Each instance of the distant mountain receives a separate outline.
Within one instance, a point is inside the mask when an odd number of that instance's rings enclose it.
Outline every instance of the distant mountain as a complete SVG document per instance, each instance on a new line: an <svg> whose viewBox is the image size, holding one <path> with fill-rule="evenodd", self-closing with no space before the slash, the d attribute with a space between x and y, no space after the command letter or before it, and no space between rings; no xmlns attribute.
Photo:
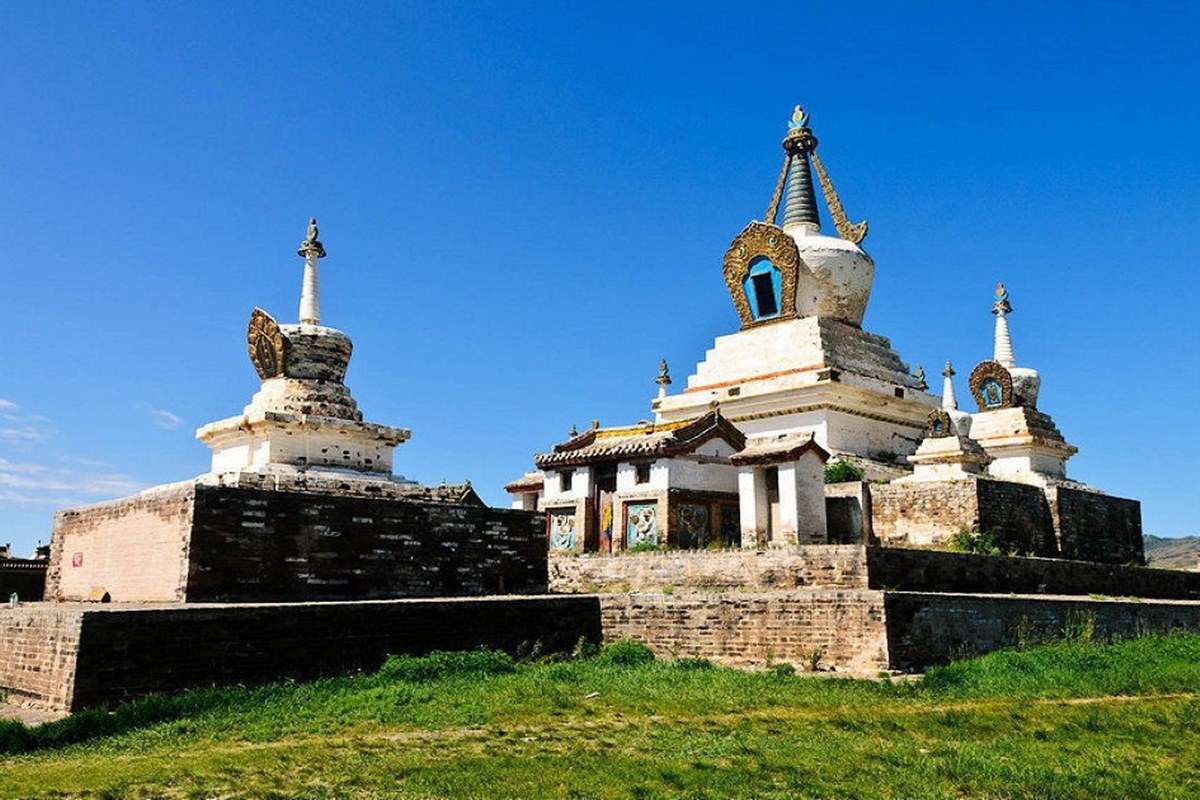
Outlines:
<svg viewBox="0 0 1200 800"><path fill-rule="evenodd" d="M1150 567L1195 570L1200 562L1200 536L1190 536L1174 538L1165 538L1147 534L1143 537L1146 558Z"/></svg>

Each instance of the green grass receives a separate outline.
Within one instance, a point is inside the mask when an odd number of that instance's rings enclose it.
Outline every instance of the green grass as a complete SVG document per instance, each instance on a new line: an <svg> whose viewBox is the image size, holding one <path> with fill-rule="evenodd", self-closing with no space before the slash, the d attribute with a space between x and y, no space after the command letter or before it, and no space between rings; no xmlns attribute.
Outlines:
<svg viewBox="0 0 1200 800"><path fill-rule="evenodd" d="M213 689L142 700L114 711L88 711L39 728L0 724L0 797L269 798L497 797L547 798L1180 798L1200 796L1200 636L1148 637L1109 645L1078 640L996 653L933 670L923 680L903 683L811 677L782 670L746 673L695 660L657 661L640 645L619 642L596 655L555 663L516 662L501 653L481 652L392 659L378 673L245 689Z"/></svg>

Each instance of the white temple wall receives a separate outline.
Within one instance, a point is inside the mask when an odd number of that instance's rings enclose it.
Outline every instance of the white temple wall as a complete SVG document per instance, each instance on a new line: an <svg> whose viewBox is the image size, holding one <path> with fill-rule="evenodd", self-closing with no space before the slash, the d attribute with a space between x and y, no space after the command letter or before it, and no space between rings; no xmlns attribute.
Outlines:
<svg viewBox="0 0 1200 800"><path fill-rule="evenodd" d="M616 487L618 492L633 492L643 490L666 490L670 484L670 478L671 462L666 459L659 459L651 463L650 478L648 483L637 484L637 465L629 462L623 462L618 465Z"/></svg>
<svg viewBox="0 0 1200 800"><path fill-rule="evenodd" d="M544 474L543 496L545 500L550 501L581 499L588 497L590 493L591 481L591 468L585 467L567 468L563 470L547 469ZM561 471L568 471L572 473L572 485L570 491L563 492L562 488Z"/></svg>

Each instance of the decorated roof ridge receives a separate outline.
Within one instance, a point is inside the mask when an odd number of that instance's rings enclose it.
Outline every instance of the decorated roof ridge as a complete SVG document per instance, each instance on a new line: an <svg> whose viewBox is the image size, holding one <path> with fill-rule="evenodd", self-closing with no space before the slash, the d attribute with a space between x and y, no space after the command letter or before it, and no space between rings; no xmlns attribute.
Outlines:
<svg viewBox="0 0 1200 800"><path fill-rule="evenodd" d="M805 452L812 451L825 463L830 457L830 453L817 443L812 432L804 431L795 431L788 433L751 437L746 440L744 447L730 458L731 464L738 466L767 465L783 463L796 460Z"/></svg>
<svg viewBox="0 0 1200 800"><path fill-rule="evenodd" d="M552 452L537 455L534 462L540 469L549 466L616 460L626 457L666 456L690 452L712 439L720 437L739 450L745 445L745 436L715 408L705 414L688 420L658 425L650 424L612 429L594 428L564 443L555 446Z"/></svg>

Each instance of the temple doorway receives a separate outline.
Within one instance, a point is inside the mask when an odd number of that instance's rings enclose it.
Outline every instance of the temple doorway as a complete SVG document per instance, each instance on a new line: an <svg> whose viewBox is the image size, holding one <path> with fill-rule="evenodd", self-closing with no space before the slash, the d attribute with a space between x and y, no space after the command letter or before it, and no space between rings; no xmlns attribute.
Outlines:
<svg viewBox="0 0 1200 800"><path fill-rule="evenodd" d="M593 518L595 522L599 552L611 554L613 547L614 515L613 498L616 491L617 477L617 464L598 465L595 469L595 479L596 489L594 493L595 503Z"/></svg>

